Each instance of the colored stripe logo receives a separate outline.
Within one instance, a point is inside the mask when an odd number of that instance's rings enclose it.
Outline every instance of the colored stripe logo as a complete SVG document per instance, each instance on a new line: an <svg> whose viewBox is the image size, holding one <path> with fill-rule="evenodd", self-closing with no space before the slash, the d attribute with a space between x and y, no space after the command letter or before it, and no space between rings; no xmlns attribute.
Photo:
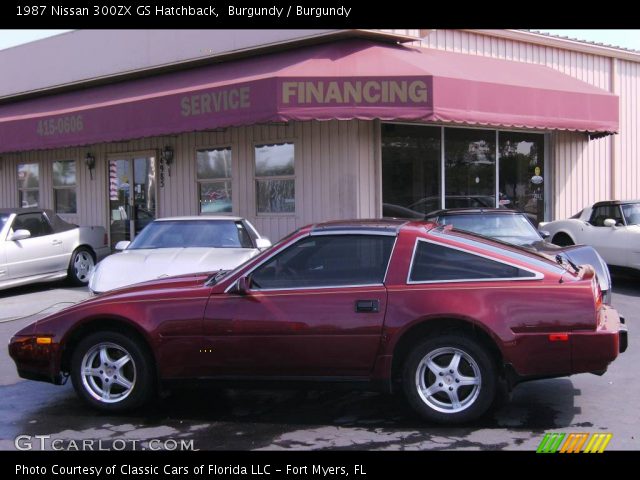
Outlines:
<svg viewBox="0 0 640 480"><path fill-rule="evenodd" d="M612 438L612 433L596 433L592 434L586 433L547 433L544 437L537 449L535 453L603 453Z"/></svg>

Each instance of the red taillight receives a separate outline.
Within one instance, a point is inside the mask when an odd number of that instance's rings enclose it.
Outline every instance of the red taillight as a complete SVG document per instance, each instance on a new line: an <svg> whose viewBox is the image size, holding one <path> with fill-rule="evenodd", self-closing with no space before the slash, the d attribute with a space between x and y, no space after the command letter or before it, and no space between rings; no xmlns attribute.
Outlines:
<svg viewBox="0 0 640 480"><path fill-rule="evenodd" d="M595 301L596 310L598 310L602 307L603 303L603 298L602 291L596 277L594 276L592 280L592 288Z"/></svg>
<svg viewBox="0 0 640 480"><path fill-rule="evenodd" d="M550 334L548 335L549 341L554 342L565 342L569 340L569 334L567 333L559 333L557 334Z"/></svg>

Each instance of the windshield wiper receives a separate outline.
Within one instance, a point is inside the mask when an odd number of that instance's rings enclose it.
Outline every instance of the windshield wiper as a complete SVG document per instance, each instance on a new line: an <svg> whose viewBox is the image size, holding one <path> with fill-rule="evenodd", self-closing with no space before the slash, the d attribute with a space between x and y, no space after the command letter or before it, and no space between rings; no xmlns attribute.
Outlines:
<svg viewBox="0 0 640 480"><path fill-rule="evenodd" d="M205 285L214 285L231 270L226 270L220 269L219 271L209 277L205 283L207 284Z"/></svg>

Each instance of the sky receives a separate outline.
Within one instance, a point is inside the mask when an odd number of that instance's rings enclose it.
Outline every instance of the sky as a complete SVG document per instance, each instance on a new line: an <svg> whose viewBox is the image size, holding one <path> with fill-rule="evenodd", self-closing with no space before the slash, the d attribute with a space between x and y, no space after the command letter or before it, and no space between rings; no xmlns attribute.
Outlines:
<svg viewBox="0 0 640 480"><path fill-rule="evenodd" d="M603 29L581 30L556 30L532 29L548 33L575 38L582 40L593 41L610 45L633 49L640 51L640 30L607 30ZM70 30L0 30L0 50L6 48L69 31Z"/></svg>

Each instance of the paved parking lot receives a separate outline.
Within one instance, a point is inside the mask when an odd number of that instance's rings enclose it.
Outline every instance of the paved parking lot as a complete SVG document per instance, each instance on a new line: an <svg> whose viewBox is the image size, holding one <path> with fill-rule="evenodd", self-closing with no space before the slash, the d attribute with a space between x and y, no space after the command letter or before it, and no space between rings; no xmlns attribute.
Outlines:
<svg viewBox="0 0 640 480"><path fill-rule="evenodd" d="M640 384L636 367L640 362L637 346L640 342L640 279L615 276L613 303L626 318L630 331L630 349L601 377L585 374L567 378L531 382L517 387L510 402L498 409L482 420L462 428L444 428L427 424L415 416L400 397L366 392L350 391L235 389L204 388L196 390L178 390L142 412L121 416L101 414L84 406L76 397L70 383L63 387L19 379L5 347L11 335L30 321L18 318L45 310L58 309L89 296L85 288L69 288L61 284L28 287L0 292L0 397L0 449L14 449L14 439L19 435L45 435L66 440L103 439L103 448L108 448L116 439L136 440L143 446L150 439L192 440L195 449L369 449L390 450L413 449L510 449L535 450L545 432L610 432L614 434L608 449L640 450L640 422L636 406L640 393Z"/></svg>

